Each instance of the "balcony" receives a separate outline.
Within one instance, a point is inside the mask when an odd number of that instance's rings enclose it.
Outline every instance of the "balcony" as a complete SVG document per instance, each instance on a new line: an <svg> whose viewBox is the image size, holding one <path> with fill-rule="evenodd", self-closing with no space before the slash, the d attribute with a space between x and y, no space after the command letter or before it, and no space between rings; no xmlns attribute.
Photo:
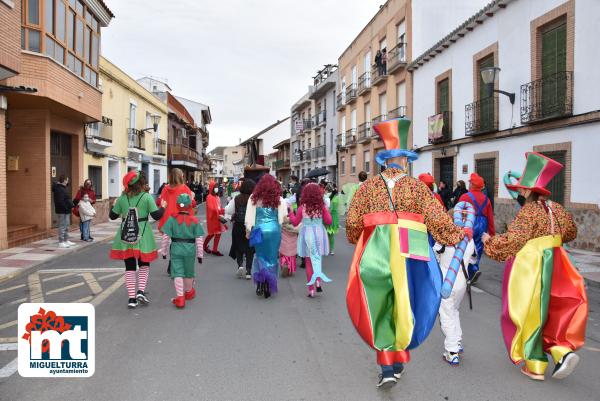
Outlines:
<svg viewBox="0 0 600 401"><path fill-rule="evenodd" d="M357 96L357 86L354 82L347 87L346 92L346 96L347 104L351 104L352 103L356 100Z"/></svg>
<svg viewBox="0 0 600 401"><path fill-rule="evenodd" d="M406 115L407 107L405 106L401 106L388 112L387 117L389 119L405 117Z"/></svg>
<svg viewBox="0 0 600 401"><path fill-rule="evenodd" d="M145 151L145 133L139 130L132 128L127 129L128 137L128 149L135 151Z"/></svg>
<svg viewBox="0 0 600 401"><path fill-rule="evenodd" d="M444 112L428 117L428 140L429 144L437 144L447 142L452 140L452 116L451 111L444 111Z"/></svg>
<svg viewBox="0 0 600 401"><path fill-rule="evenodd" d="M572 115L573 101L573 72L569 71L563 71L535 81L525 84L521 86L521 124L528 124Z"/></svg>
<svg viewBox="0 0 600 401"><path fill-rule="evenodd" d="M307 132L311 130L313 127L313 123L312 118L308 118L310 119L304 119L303 122L303 132Z"/></svg>
<svg viewBox="0 0 600 401"><path fill-rule="evenodd" d="M368 142L372 137L371 122L369 121L358 126L358 136L357 140L359 144L360 143Z"/></svg>
<svg viewBox="0 0 600 401"><path fill-rule="evenodd" d="M293 162L297 162L297 163L302 161L303 159L303 153L299 149L295 149L297 150L293 153L293 159L292 157Z"/></svg>
<svg viewBox="0 0 600 401"><path fill-rule="evenodd" d="M314 153L313 155L313 159L317 159L326 158L326 147L324 144L313 149Z"/></svg>
<svg viewBox="0 0 600 401"><path fill-rule="evenodd" d="M471 136L498 131L498 100L497 96L492 96L472 103L465 106L465 133L467 136Z"/></svg>
<svg viewBox="0 0 600 401"><path fill-rule="evenodd" d="M274 170L279 171L279 170L290 169L290 160L288 159L279 159L281 160L276 160L273 164L273 166Z"/></svg>
<svg viewBox="0 0 600 401"><path fill-rule="evenodd" d="M405 67L407 63L406 58L407 43L398 43L395 47L390 50L387 57L387 71L389 75L402 67Z"/></svg>
<svg viewBox="0 0 600 401"><path fill-rule="evenodd" d="M336 139L337 149L339 150L345 148L346 144L345 137L345 133L341 133L339 134L338 134Z"/></svg>
<svg viewBox="0 0 600 401"><path fill-rule="evenodd" d="M157 155L162 156L166 156L167 152L167 143L165 140L159 139L155 139L154 142L154 154Z"/></svg>
<svg viewBox="0 0 600 401"><path fill-rule="evenodd" d="M346 101L345 96L343 96L341 92L337 95L336 106L336 110L339 111L343 110L345 107L345 103Z"/></svg>
<svg viewBox="0 0 600 401"><path fill-rule="evenodd" d="M357 132L356 128L354 128L347 131L346 132L346 146L349 147L355 146L357 142Z"/></svg>
<svg viewBox="0 0 600 401"><path fill-rule="evenodd" d="M89 150L94 151L96 147L98 151L103 151L107 147L112 146L113 137L112 126L112 120L103 116L101 122L92 123L85 125L86 131L86 139Z"/></svg>
<svg viewBox="0 0 600 401"><path fill-rule="evenodd" d="M377 65L373 65L371 74L372 80L372 85L377 85L381 83L386 82L387 78L388 77L384 67L378 68Z"/></svg>
<svg viewBox="0 0 600 401"><path fill-rule="evenodd" d="M186 166L192 168L198 168L202 160L199 154L196 150L189 147L183 144L169 144L168 149L168 159L171 165L176 166Z"/></svg>
<svg viewBox="0 0 600 401"><path fill-rule="evenodd" d="M381 114L383 115L376 116L372 121L372 126L373 126L383 121L389 120L387 114Z"/></svg>
<svg viewBox="0 0 600 401"><path fill-rule="evenodd" d="M358 82L358 95L360 95L364 93L368 93L371 89L371 72L367 71L360 76Z"/></svg>
<svg viewBox="0 0 600 401"><path fill-rule="evenodd" d="M315 128L325 124L326 122L326 114L327 116L326 110L324 110L319 112L313 117L314 121L314 126Z"/></svg>
<svg viewBox="0 0 600 401"><path fill-rule="evenodd" d="M302 158L303 162L308 162L310 161L312 157L311 156L311 149L306 149L302 151Z"/></svg>

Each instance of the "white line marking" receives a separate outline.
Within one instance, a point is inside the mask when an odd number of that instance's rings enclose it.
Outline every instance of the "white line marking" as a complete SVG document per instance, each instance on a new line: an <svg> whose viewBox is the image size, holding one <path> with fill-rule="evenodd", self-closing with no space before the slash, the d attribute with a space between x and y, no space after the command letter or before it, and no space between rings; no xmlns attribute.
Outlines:
<svg viewBox="0 0 600 401"><path fill-rule="evenodd" d="M19 304L27 302L28 298L20 298L22 299L18 299L13 301L8 304L11 305Z"/></svg>
<svg viewBox="0 0 600 401"><path fill-rule="evenodd" d="M125 272L120 269L122 271L116 272L118 273L113 273L99 277L97 280L99 281L106 280L106 279L119 275L121 275Z"/></svg>
<svg viewBox="0 0 600 401"><path fill-rule="evenodd" d="M0 325L0 330L1 330L14 326L16 326L18 322L19 321L15 320Z"/></svg>
<svg viewBox="0 0 600 401"><path fill-rule="evenodd" d="M0 293L8 292L9 291L20 288L25 287L25 284L21 284L11 287L5 288L0 290Z"/></svg>
<svg viewBox="0 0 600 401"><path fill-rule="evenodd" d="M17 343L3 343L5 344L0 344L0 351L16 351L18 348Z"/></svg>
<svg viewBox="0 0 600 401"><path fill-rule="evenodd" d="M46 296L62 292L85 285L85 283L78 283L74 284L57 289L46 292Z"/></svg>
<svg viewBox="0 0 600 401"><path fill-rule="evenodd" d="M93 298L93 296L88 296L71 302L72 303L86 303L92 300Z"/></svg>
<svg viewBox="0 0 600 401"><path fill-rule="evenodd" d="M101 303L120 287L124 284L124 279L125 278L121 277L114 283L95 298L91 301L91 305L97 306Z"/></svg>
<svg viewBox="0 0 600 401"><path fill-rule="evenodd" d="M42 282L45 282L54 280L65 277L77 274L76 272L72 273L69 273L61 274L54 276L42 279Z"/></svg>
<svg viewBox="0 0 600 401"><path fill-rule="evenodd" d="M73 274L81 273L86 272L97 272L95 273L111 272L122 271L123 269L119 267L115 267L111 268L100 268L78 269L70 269L66 268L60 269L53 269L39 270L38 273L63 273L67 272Z"/></svg>
<svg viewBox="0 0 600 401"><path fill-rule="evenodd" d="M87 284L90 288L91 289L93 294L96 295L102 292L102 288L99 284L95 278L92 273L87 272L82 274L83 277Z"/></svg>
<svg viewBox="0 0 600 401"><path fill-rule="evenodd" d="M0 338L0 344L15 342L17 341L17 337L2 337L4 338Z"/></svg>
<svg viewBox="0 0 600 401"><path fill-rule="evenodd" d="M12 376L18 369L18 358L16 358L10 362L1 369L0 370L0 378L6 378Z"/></svg>
<svg viewBox="0 0 600 401"><path fill-rule="evenodd" d="M472 286L471 289L473 292L478 293L483 293L486 292L476 287Z"/></svg>

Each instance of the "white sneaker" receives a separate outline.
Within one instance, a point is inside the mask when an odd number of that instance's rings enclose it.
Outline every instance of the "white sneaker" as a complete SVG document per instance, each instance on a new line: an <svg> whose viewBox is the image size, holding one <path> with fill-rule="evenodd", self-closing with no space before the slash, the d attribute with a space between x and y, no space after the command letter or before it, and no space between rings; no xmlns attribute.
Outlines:
<svg viewBox="0 0 600 401"><path fill-rule="evenodd" d="M65 242L61 242L58 244L58 248L64 249L69 248L71 247L66 243Z"/></svg>
<svg viewBox="0 0 600 401"><path fill-rule="evenodd" d="M239 279L243 278L245 274L245 268L242 266L241 265L238 269L236 274Z"/></svg>
<svg viewBox="0 0 600 401"><path fill-rule="evenodd" d="M580 360L579 356L572 352L567 353L555 367L554 371L551 378L558 379L563 379L569 376L573 372L575 368L578 364Z"/></svg>
<svg viewBox="0 0 600 401"><path fill-rule="evenodd" d="M68 246L73 246L77 245L75 243L68 240L65 242Z"/></svg>
<svg viewBox="0 0 600 401"><path fill-rule="evenodd" d="M443 355L443 359L449 364L454 366L459 365L460 361L460 358L458 353L448 352L450 351L445 351Z"/></svg>
<svg viewBox="0 0 600 401"><path fill-rule="evenodd" d="M379 381L377 385L378 388L387 389L392 387L393 386L397 383L397 379L393 376L389 377L384 377L381 373L379 376Z"/></svg>

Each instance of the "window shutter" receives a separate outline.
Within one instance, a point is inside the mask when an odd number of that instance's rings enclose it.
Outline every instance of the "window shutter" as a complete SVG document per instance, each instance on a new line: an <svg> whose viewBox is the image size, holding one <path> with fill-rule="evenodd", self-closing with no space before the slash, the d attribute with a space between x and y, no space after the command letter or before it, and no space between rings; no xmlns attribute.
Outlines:
<svg viewBox="0 0 600 401"><path fill-rule="evenodd" d="M439 82L438 87L438 108L439 114L449 110L449 79L444 79L443 81Z"/></svg>

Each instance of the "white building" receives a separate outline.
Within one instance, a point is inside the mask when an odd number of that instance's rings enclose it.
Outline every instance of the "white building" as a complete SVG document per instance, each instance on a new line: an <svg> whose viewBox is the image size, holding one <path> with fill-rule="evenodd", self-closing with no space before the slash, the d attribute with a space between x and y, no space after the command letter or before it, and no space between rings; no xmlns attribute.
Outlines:
<svg viewBox="0 0 600 401"><path fill-rule="evenodd" d="M458 179L467 182L470 173L476 171L485 178L489 193L495 198L496 230L503 231L514 214L514 204L502 182L503 174L509 170L523 171L526 151L541 152L564 164L566 168L548 185L553 193L552 197L573 212L579 228L576 246L600 250L600 192L596 189L592 174L600 169L600 111L600 76L597 72L599 57L595 49L600 10L600 1L594 0L496 0L475 14L408 65L413 74L413 143L420 153L419 160L413 164L413 174L432 172L435 177L455 184ZM492 89L516 94L513 105L509 96L496 92L490 97L488 85L483 81L481 71L493 72L491 67L500 67ZM428 123L435 120L444 121L443 128L437 130Z"/></svg>
<svg viewBox="0 0 600 401"><path fill-rule="evenodd" d="M252 164L252 161L250 157L252 147L256 145L257 158L254 162L261 165L270 166L267 162L268 156L276 152L275 146L289 137L290 127L290 117L286 117L277 121L239 144L245 148L245 153L244 160L246 165Z"/></svg>

